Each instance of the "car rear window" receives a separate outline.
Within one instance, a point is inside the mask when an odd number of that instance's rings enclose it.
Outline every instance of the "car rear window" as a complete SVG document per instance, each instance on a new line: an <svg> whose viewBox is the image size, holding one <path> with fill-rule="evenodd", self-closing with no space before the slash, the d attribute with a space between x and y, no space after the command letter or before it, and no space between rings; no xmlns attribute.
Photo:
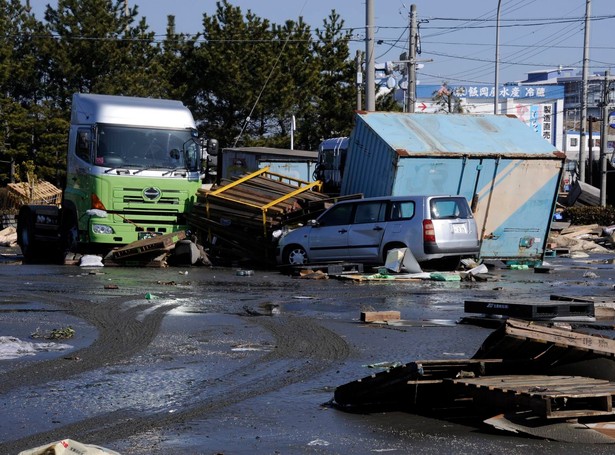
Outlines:
<svg viewBox="0 0 615 455"><path fill-rule="evenodd" d="M437 199L431 199L430 204L430 212L433 219L445 219L468 218L472 218L468 209L468 205L466 200L461 198L439 198Z"/></svg>

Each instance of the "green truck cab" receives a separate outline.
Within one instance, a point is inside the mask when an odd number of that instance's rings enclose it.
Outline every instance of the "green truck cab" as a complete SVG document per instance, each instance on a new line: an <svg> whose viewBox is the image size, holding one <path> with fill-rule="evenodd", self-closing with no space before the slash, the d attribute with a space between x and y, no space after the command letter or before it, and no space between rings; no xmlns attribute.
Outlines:
<svg viewBox="0 0 615 455"><path fill-rule="evenodd" d="M179 101L93 94L73 94L67 161L67 181L61 206L23 206L18 216L18 243L27 262L61 261L68 250L102 252L146 238L187 229L186 215L192 210L197 191L202 183L202 163L209 151L211 155L217 154L217 141L210 139L203 147L199 140L195 122L188 108Z"/></svg>

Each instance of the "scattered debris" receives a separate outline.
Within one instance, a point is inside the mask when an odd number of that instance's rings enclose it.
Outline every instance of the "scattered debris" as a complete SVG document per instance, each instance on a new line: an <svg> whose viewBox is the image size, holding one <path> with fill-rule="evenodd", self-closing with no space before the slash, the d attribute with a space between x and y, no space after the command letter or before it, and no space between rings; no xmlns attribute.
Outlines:
<svg viewBox="0 0 615 455"><path fill-rule="evenodd" d="M13 247L17 245L17 236L16 227L10 226L0 230L0 246Z"/></svg>
<svg viewBox="0 0 615 455"><path fill-rule="evenodd" d="M401 272L408 273L421 273L423 272L419 264L409 248L400 248L391 250L387 254L384 269L397 273Z"/></svg>
<svg viewBox="0 0 615 455"><path fill-rule="evenodd" d="M525 319L526 320L567 320L588 321L595 320L594 306L594 302L565 302L547 301L525 302L514 302L504 301L499 300L466 300L464 303L464 311L467 313L478 313L490 316L494 315Z"/></svg>
<svg viewBox="0 0 615 455"><path fill-rule="evenodd" d="M161 235L157 235L153 232L150 237L142 239L119 248L113 249L104 259L104 265L112 265L158 267L167 267L167 259L174 249L177 243L185 239L186 235L186 231L179 231Z"/></svg>
<svg viewBox="0 0 615 455"><path fill-rule="evenodd" d="M83 255L80 260L79 265L83 267L102 267L104 266L102 257L95 255Z"/></svg>
<svg viewBox="0 0 615 455"><path fill-rule="evenodd" d="M365 312L361 312L361 322L382 322L400 320L401 316L400 311L367 311Z"/></svg>
<svg viewBox="0 0 615 455"><path fill-rule="evenodd" d="M488 337L475 355L469 359L429 360L391 366L384 371L340 386L335 390L334 401L340 408L354 411L369 408L418 411L445 417L453 410L465 409L497 428L525 432L532 435L560 441L573 441L571 433L554 431L556 427L571 425L593 430L586 433L577 432L575 442L614 443L615 413L611 403L615 394L614 370L615 360L615 340L559 328L549 327L530 322L509 319Z"/></svg>
<svg viewBox="0 0 615 455"><path fill-rule="evenodd" d="M243 270L241 269L236 271L236 275L239 276L252 276L254 275L254 271L252 270Z"/></svg>
<svg viewBox="0 0 615 455"><path fill-rule="evenodd" d="M577 180L573 185L568 194L567 201L567 206L572 206L576 204L585 205L596 206L600 205L600 189L593 186L587 183Z"/></svg>
<svg viewBox="0 0 615 455"><path fill-rule="evenodd" d="M303 279L328 279L329 275L321 270L313 270L307 269L305 270L301 270L299 273L299 277Z"/></svg>
<svg viewBox="0 0 615 455"><path fill-rule="evenodd" d="M24 341L12 336L0 336L0 360L16 359L25 356L30 356L38 354L40 352L61 351L71 349L72 346L55 342L37 343Z"/></svg>
<svg viewBox="0 0 615 455"><path fill-rule="evenodd" d="M66 439L59 441L32 449L21 451L18 455L45 455L49 454L62 455L72 455L76 454L85 455L120 455L118 452L95 445L85 444L69 439Z"/></svg>
<svg viewBox="0 0 615 455"><path fill-rule="evenodd" d="M611 244L609 237L603 235L603 228L597 224L585 225L570 226L558 232L552 229L548 242L551 246L551 251L564 250L557 255L579 253L609 253L613 251L606 247L607 242L610 246Z"/></svg>
<svg viewBox="0 0 615 455"><path fill-rule="evenodd" d="M63 339L70 339L75 335L75 331L72 327L68 326L68 327L58 329L54 329L49 332L45 334L40 332L38 327L35 332L31 334L31 338L43 338L48 340Z"/></svg>

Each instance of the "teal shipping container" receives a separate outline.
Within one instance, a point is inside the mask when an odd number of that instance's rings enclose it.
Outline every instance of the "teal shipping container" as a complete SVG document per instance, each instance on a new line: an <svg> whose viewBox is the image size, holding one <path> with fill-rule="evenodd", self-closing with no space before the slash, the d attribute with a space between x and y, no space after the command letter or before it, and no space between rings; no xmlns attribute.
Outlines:
<svg viewBox="0 0 615 455"><path fill-rule="evenodd" d="M543 259L564 165L565 155L516 117L501 115L440 114L375 112L358 112L356 118L356 124L349 139L347 159L342 180L341 194L362 193L366 196L436 194L463 195L471 205L478 226L481 245L480 256L484 259L499 259L510 262L537 263Z"/></svg>

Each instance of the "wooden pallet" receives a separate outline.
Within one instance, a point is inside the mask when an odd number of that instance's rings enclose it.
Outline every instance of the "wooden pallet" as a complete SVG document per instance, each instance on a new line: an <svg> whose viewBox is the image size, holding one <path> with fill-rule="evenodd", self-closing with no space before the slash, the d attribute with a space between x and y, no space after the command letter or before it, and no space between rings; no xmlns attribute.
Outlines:
<svg viewBox="0 0 615 455"><path fill-rule="evenodd" d="M552 419L587 417L610 415L614 414L612 406L612 398L615 393L615 383L605 380L576 376L514 375L471 378L449 379L443 382L451 382L456 388L456 393L469 395L474 402L474 406L497 407L499 412L511 410L531 410L541 417Z"/></svg>
<svg viewBox="0 0 615 455"><path fill-rule="evenodd" d="M464 311L468 313L477 313L491 315L497 315L532 320L545 320L557 318L572 318L576 317L589 318L593 318L595 315L593 302L555 301L522 303L518 302L510 302L498 300L490 301L484 301L468 300L464 302Z"/></svg>
<svg viewBox="0 0 615 455"><path fill-rule="evenodd" d="M323 272L333 276L345 274L358 273L363 273L363 263L347 263L318 264L290 266L283 266L279 268L285 273L296 276L300 274L302 271L317 272Z"/></svg>
<svg viewBox="0 0 615 455"><path fill-rule="evenodd" d="M166 250L173 247L177 241L185 239L186 235L184 231L179 231L162 235L157 235L153 237L133 242L125 246L112 251L111 256L111 260L123 260L127 258L147 254L151 254L160 251Z"/></svg>

